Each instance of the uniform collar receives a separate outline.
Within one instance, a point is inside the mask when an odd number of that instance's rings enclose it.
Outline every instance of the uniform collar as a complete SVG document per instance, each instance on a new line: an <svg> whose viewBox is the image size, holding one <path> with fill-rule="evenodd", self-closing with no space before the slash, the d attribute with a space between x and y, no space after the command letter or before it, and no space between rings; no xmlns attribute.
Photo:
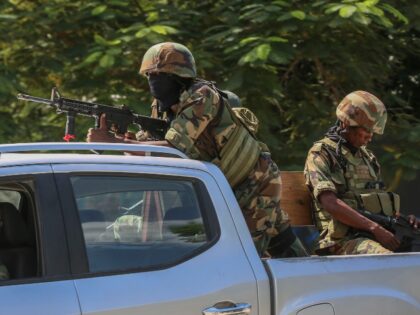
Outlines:
<svg viewBox="0 0 420 315"><path fill-rule="evenodd" d="M356 165L360 164L361 160L364 156L363 152L366 151L366 147L357 148L355 153L353 154L348 147L347 147L343 145L341 147L341 153L351 164ZM323 142L332 147L333 147L335 151L337 147L337 142L336 142L332 140L327 137L325 137L322 142Z"/></svg>

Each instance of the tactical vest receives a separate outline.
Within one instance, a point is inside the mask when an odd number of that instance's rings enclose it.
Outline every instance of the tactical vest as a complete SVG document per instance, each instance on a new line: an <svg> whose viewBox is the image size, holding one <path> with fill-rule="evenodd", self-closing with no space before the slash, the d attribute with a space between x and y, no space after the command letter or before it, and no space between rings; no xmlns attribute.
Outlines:
<svg viewBox="0 0 420 315"><path fill-rule="evenodd" d="M363 147L358 150L354 156L347 147L341 147L342 158L341 162L337 155L337 143L327 138L325 138L315 144L312 151L322 151L326 152L332 169L332 180L337 190L337 197L354 209L363 209L378 213L382 212L389 215L399 210L399 199L397 195L388 193L384 191L383 183L380 180L380 168L375 156ZM332 218L330 214L321 207L320 203L316 200L315 205L315 219L318 227L321 231L321 236L326 242L331 244L354 231L344 224Z"/></svg>
<svg viewBox="0 0 420 315"><path fill-rule="evenodd" d="M220 99L219 109L217 114L198 138L195 143L203 160L210 161L218 166L222 171L233 189L236 186L247 178L256 164L262 150L267 151L266 146L258 141L252 131L254 126L246 126L246 120L240 119L230 106L227 100L219 93ZM227 109L230 118L236 127L226 136L226 141L220 149L215 140L215 130L221 121L223 113ZM217 89L211 85L209 86L217 93Z"/></svg>

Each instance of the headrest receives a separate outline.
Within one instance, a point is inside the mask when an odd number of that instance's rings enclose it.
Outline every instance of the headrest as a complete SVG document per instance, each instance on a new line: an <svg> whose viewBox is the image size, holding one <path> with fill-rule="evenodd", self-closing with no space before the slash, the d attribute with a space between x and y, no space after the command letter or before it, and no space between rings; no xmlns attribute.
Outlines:
<svg viewBox="0 0 420 315"><path fill-rule="evenodd" d="M5 247L15 247L23 245L26 245L30 243L30 235L28 231L27 226L21 215L18 211L13 204L6 202L0 202L0 246Z"/></svg>
<svg viewBox="0 0 420 315"><path fill-rule="evenodd" d="M81 209L79 212L80 219L81 223L92 222L104 222L105 220L104 214L100 211L95 209Z"/></svg>
<svg viewBox="0 0 420 315"><path fill-rule="evenodd" d="M197 207L176 207L174 208L168 209L164 216L164 221L183 220L192 220L197 219L201 217L199 210Z"/></svg>

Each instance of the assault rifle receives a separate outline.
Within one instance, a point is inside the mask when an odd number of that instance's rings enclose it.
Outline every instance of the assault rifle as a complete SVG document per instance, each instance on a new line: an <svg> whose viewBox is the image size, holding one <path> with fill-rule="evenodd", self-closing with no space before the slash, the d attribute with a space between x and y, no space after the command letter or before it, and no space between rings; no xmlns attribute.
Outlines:
<svg viewBox="0 0 420 315"><path fill-rule="evenodd" d="M141 130L148 131L151 136L158 140L163 139L170 123L165 120L153 118L137 114L124 105L118 106L112 106L71 99L61 97L59 92L55 86L52 90L50 99L45 99L21 93L17 95L17 99L46 104L56 108L58 114L65 113L67 117L64 140L69 141L75 138L75 117L78 115L93 117L95 118L95 128L99 128L100 115L105 114L107 125L109 130L119 134L125 134L130 124L137 124Z"/></svg>
<svg viewBox="0 0 420 315"><path fill-rule="evenodd" d="M416 252L420 251L420 228L418 229L414 228L410 223L408 217L403 215L397 216L389 216L378 214L371 213L370 211L364 210L358 210L359 214L360 213L372 221L376 222L383 227L393 233L400 242L400 246L397 251L400 252Z"/></svg>

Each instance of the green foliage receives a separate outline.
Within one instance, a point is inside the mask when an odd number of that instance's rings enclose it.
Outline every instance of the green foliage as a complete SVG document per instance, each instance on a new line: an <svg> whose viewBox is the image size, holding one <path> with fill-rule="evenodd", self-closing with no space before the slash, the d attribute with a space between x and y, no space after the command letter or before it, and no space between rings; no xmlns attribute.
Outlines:
<svg viewBox="0 0 420 315"><path fill-rule="evenodd" d="M16 101L15 94L20 91L47 98L51 88L57 85L64 96L107 103L126 104L136 111L145 114L149 111L150 97L146 80L137 74L142 56L150 45L163 41L178 41L189 47L194 54L200 76L216 81L221 88L230 89L241 96L243 104L255 111L262 123L260 135L269 146L282 169L302 169L306 154L313 141L322 136L335 119L334 108L345 94L357 89L368 90L384 100L390 112L390 120L384 136L374 143L385 165L386 175L402 169L405 176L419 169L420 117L420 60L420 5L416 1L374 0L300 1L186 0L129 0L88 1L44 0L5 0L0 3L0 82L1 114L0 142L29 141L55 141L61 139L65 118L42 106ZM82 118L78 122L78 137L82 140L91 121Z"/></svg>

